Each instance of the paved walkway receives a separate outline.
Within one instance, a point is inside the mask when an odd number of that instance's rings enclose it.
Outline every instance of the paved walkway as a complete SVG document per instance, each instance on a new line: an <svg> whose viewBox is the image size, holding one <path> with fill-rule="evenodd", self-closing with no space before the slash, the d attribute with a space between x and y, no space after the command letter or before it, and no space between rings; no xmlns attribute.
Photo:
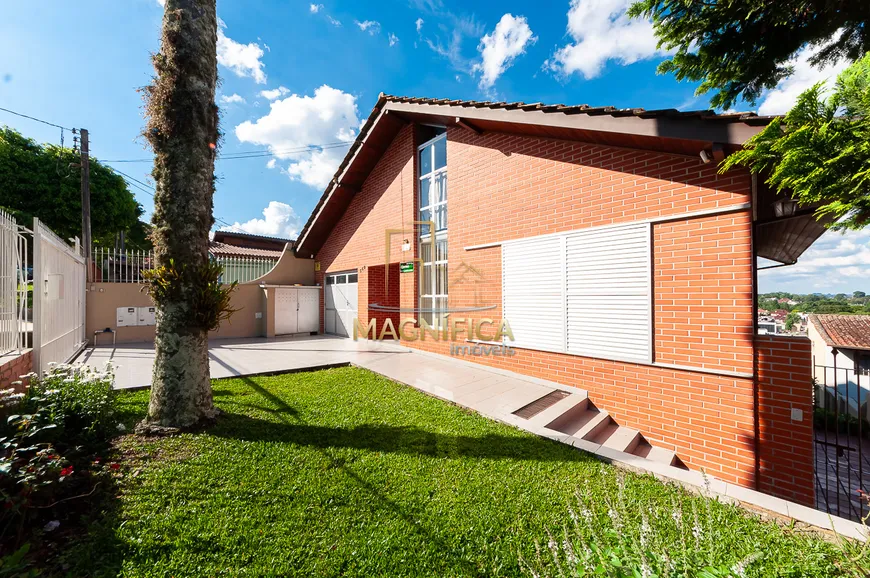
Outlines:
<svg viewBox="0 0 870 578"><path fill-rule="evenodd" d="M399 347L394 344L323 336L281 338L219 339L211 340L209 344L210 370L211 378L221 378L279 372L297 371L313 368L352 363L359 364L374 360L386 354L393 355L410 352L407 348ZM116 379L115 388L122 389L150 386L154 356L154 343L134 343L88 348L75 360L101 369L109 361L115 366Z"/></svg>
<svg viewBox="0 0 870 578"><path fill-rule="evenodd" d="M459 359L422 353L394 343L351 339L320 335L268 339L264 338L211 340L209 348L211 377L218 378L295 371L350 364L366 368L434 395L469 406L486 408L485 401L495 397L501 398L502 404L522 406L558 388L573 392L579 390L501 370L493 369ZM154 353L153 343L138 343L85 349L76 361L100 368L110 361L115 367L117 389L122 389L150 386Z"/></svg>

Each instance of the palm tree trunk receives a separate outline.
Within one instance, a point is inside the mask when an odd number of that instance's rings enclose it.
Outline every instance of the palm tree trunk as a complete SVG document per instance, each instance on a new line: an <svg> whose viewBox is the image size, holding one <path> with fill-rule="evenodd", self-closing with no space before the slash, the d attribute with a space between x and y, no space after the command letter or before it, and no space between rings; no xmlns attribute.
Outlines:
<svg viewBox="0 0 870 578"><path fill-rule="evenodd" d="M156 155L153 174L156 184L152 222L156 267L173 267L180 272L169 296L158 303L154 366L148 415L142 427L187 427L215 416L208 365L208 330L195 322L195 300L207 290L208 281L200 273L208 262L208 233L213 224L214 162L219 136L218 109L215 103L217 76L217 21L215 0L166 0L160 52L152 57L157 76L145 91L147 125L144 134Z"/></svg>

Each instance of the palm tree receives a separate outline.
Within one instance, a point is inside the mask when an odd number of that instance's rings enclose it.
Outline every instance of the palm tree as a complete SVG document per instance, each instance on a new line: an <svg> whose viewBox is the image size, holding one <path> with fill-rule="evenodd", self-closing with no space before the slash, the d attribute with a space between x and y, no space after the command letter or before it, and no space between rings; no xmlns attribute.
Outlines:
<svg viewBox="0 0 870 578"><path fill-rule="evenodd" d="M140 431L156 432L166 428L187 427L216 416L210 381L208 357L208 332L227 311L228 292L217 283L217 271L208 261L208 234L213 224L214 164L220 132L215 93L218 78L216 48L218 27L215 0L166 0L163 20L160 51L152 57L156 74L151 85L144 89L146 124L144 135L153 149L155 157L152 175L156 183L152 234L155 250L155 269L149 277L149 291L158 307L153 374L148 415L139 427Z"/></svg>

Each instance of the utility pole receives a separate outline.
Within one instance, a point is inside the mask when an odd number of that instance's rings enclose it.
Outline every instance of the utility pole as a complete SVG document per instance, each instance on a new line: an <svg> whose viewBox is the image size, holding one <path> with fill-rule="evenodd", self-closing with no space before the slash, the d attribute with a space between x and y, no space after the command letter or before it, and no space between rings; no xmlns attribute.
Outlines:
<svg viewBox="0 0 870 578"><path fill-rule="evenodd" d="M90 194L89 155L89 138L87 129L80 129L81 147L81 194L82 216L82 241L84 248L86 267L86 278L88 282L92 281L92 248L91 225Z"/></svg>

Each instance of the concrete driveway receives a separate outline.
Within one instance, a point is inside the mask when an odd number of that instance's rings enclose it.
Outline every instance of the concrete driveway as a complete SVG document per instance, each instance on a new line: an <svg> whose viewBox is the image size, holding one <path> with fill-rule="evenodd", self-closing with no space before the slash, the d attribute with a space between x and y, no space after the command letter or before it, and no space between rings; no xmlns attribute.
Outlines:
<svg viewBox="0 0 870 578"><path fill-rule="evenodd" d="M408 354L410 350L392 343L350 339L324 335L280 338L221 339L211 340L209 344L210 370L211 378L221 378L327 367L352 363L361 366L365 366L385 355ZM115 387L120 389L150 386L154 356L154 343L136 343L88 348L75 360L101 369L108 361L115 366L116 380Z"/></svg>

